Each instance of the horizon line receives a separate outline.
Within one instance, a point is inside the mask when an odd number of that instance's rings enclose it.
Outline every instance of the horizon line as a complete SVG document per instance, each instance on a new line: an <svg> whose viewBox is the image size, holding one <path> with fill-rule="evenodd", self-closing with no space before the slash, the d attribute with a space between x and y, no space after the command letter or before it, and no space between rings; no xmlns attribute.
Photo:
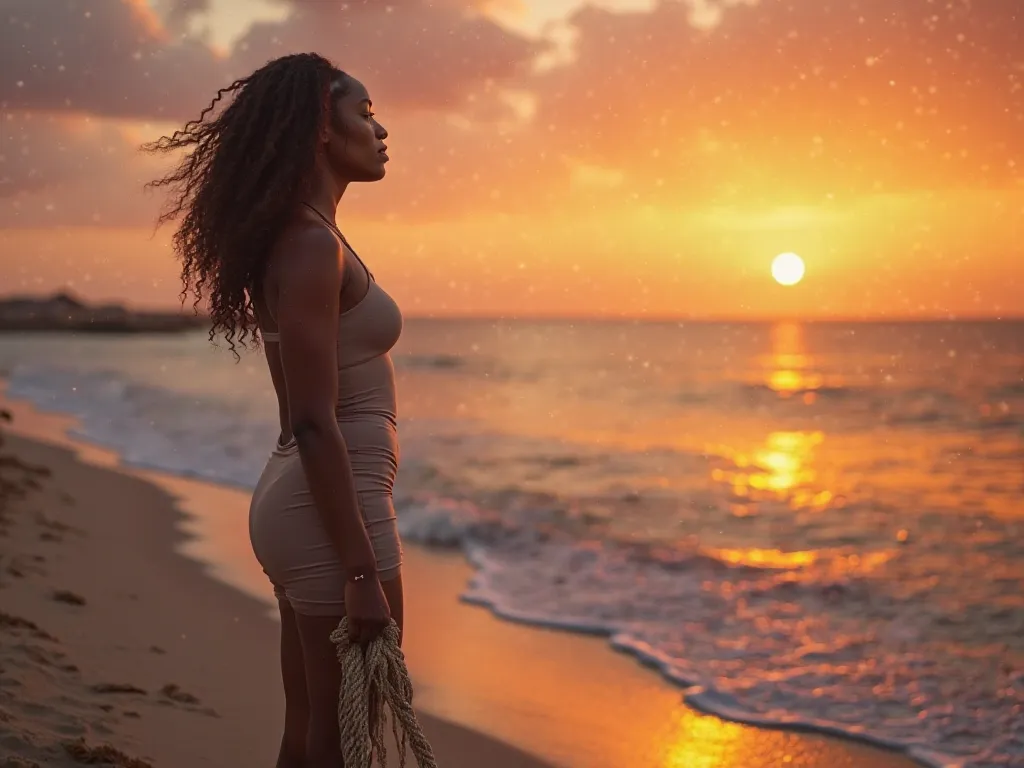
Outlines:
<svg viewBox="0 0 1024 768"><path fill-rule="evenodd" d="M822 324L946 323L953 322L973 323L1024 322L1024 312L1017 314L991 315L938 315L808 316L732 316L614 315L568 315L546 314L526 315L469 313L463 314L405 314L406 320L469 321L524 321L547 322L628 322L694 324L765 324L769 323Z"/></svg>
<svg viewBox="0 0 1024 768"><path fill-rule="evenodd" d="M618 323L696 325L766 325L781 324L804 325L898 325L955 323L974 324L1024 323L1024 315L978 316L909 316L831 317L823 316L802 318L779 316L749 317L710 316L702 317L656 316L563 315L450 314L446 315L403 314L405 322L521 322L546 323Z"/></svg>
<svg viewBox="0 0 1024 768"><path fill-rule="evenodd" d="M811 324L848 324L977 323L1024 322L1024 307L1014 312L992 314L924 313L853 315L719 315L621 314L551 313L521 314L494 312L414 312L404 313L406 320L465 321L598 322L614 323L623 322L694 324L768 324L772 323ZM180 313L186 315L206 316L206 312L198 312L186 303L176 305L168 303L142 305L120 299L85 300L74 288L67 287L46 292L0 293L0 303L21 299L41 301L52 300L63 294L91 306L104 305L118 305L131 312Z"/></svg>

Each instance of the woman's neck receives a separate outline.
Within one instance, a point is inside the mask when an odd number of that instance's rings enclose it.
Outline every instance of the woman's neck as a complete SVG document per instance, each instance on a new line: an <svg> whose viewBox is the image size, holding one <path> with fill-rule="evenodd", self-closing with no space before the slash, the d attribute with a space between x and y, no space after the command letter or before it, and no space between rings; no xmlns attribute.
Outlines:
<svg viewBox="0 0 1024 768"><path fill-rule="evenodd" d="M323 172L317 172L314 177L302 202L313 206L323 214L331 218L335 218L339 203L348 185L347 182L340 183L332 176Z"/></svg>

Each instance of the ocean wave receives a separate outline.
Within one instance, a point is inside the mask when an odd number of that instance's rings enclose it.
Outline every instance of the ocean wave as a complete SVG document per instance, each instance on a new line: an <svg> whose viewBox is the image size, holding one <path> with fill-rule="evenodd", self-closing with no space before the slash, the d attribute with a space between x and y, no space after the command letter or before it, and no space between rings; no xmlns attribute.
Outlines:
<svg viewBox="0 0 1024 768"><path fill-rule="evenodd" d="M743 383L738 385L738 390L745 395L757 398L766 397L773 398L797 396L812 394L818 397L834 400L843 400L861 397L873 398L877 396L877 391L866 388L840 385L826 385L815 382L815 377L807 376L797 376L787 387L780 384L773 385L769 383Z"/></svg>
<svg viewBox="0 0 1024 768"><path fill-rule="evenodd" d="M395 367L416 368L439 370L451 370L465 367L465 360L457 355L446 354L424 355L405 354L395 356Z"/></svg>
<svg viewBox="0 0 1024 768"><path fill-rule="evenodd" d="M403 536L412 541L462 548L477 570L464 599L511 621L608 637L614 648L630 653L685 689L686 699L701 709L744 723L816 730L897 748L929 766L1004 766L1024 755L1024 728L1018 715L1024 706L1023 671L1006 659L944 643L936 633L936 615L924 592L896 596L886 588L889 580L900 576L900 553L849 551L794 553L723 552L701 547L641 547L568 535L556 527L513 525L504 516L469 503L437 500L401 508ZM1024 606L1002 611L1003 633L1024 632Z"/></svg>
<svg viewBox="0 0 1024 768"><path fill-rule="evenodd" d="M993 400L998 400L1003 398L1024 397L1024 371L1021 374L1021 380L1008 382L989 389L987 392L988 397Z"/></svg>
<svg viewBox="0 0 1024 768"><path fill-rule="evenodd" d="M28 400L43 410L75 416L78 423L71 436L117 451L125 465L165 472L247 489L253 488L278 434L278 427L246 400L199 397L134 382L114 371L104 370L82 372L47 366L15 366L6 382L9 396Z"/></svg>
<svg viewBox="0 0 1024 768"><path fill-rule="evenodd" d="M802 414L827 420L834 430L862 430L867 422L881 427L916 428L923 430L945 429L968 432L983 432L1019 429L1024 423L1024 384L1011 380L994 386L949 388L942 386L901 385L893 383L862 386L821 384L819 376L807 374L776 384L761 382L736 384L740 404L756 408L773 407L779 416ZM707 393L683 393L676 398L681 405L700 405L713 402L714 396Z"/></svg>

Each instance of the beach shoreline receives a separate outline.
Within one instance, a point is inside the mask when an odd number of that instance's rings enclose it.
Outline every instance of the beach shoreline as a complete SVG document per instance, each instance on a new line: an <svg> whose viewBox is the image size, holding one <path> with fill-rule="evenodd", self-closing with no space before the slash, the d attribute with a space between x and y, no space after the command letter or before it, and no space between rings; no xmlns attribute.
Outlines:
<svg viewBox="0 0 1024 768"><path fill-rule="evenodd" d="M822 735L744 726L699 713L682 703L682 693L630 657L613 652L605 640L511 624L459 599L472 570L461 557L408 546L406 572L409 595L407 657L417 689L417 700L432 731L446 735L453 758L445 765L457 765L468 740L492 750L509 765L541 765L529 753L556 766L598 768L614 766L829 766L911 766L915 763L896 753ZM0 389L0 403L15 414L10 444L14 453L59 466L52 480L67 497L109 498L118 476L162 510L151 514L110 504L106 517L133 521L125 544L143 542L148 558L139 563L143 578L133 580L153 586L149 599L126 605L135 613L141 604L164 604L168 586L153 577L151 562L174 562L180 594L218 594L217 612L186 605L178 619L193 625L183 635L195 637L200 625L216 624L215 616L232 615L232 625L245 624L248 662L259 669L264 697L203 691L195 696L222 715L215 717L164 705L158 712L199 721L203 742L233 743L242 731L260 734L245 746L253 760L265 763L276 750L281 699L276 686L276 638L267 583L250 555L239 517L248 501L243 492L153 472L124 468L115 453L67 438L73 419L39 412L25 403L4 398ZM148 680L146 690L174 684L184 691L205 684L199 670L151 652L137 659L139 671L159 666L172 681ZM195 758L129 719L131 741L170 766ZM109 646L97 641L81 668L103 672L126 662ZM95 552L109 570L116 570L122 551L106 540ZM28 595L19 607L27 613L37 609L44 597ZM196 650L187 663L200 666L218 657ZM117 583L116 574L106 574L108 585ZM504 743L519 745L525 752L517 752ZM140 624L150 626L149 610ZM93 616L91 606L78 613ZM80 521L87 532L92 521Z"/></svg>
<svg viewBox="0 0 1024 768"><path fill-rule="evenodd" d="M174 550L185 535L173 497L143 478L101 466L109 457L87 450L89 462L72 449L5 431L4 453L29 466L46 468L38 488L6 505L2 546L0 648L3 670L0 691L0 764L22 768L99 764L130 768L272 764L284 714L277 659L277 629L263 603L216 580ZM493 739L421 712L421 721L440 761L451 766L475 766L480 755L501 768L544 768L545 763Z"/></svg>

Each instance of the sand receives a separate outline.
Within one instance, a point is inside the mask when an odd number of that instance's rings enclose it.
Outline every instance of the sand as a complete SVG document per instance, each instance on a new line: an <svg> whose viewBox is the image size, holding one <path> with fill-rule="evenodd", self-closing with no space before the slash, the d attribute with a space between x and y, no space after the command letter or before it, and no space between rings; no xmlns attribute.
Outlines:
<svg viewBox="0 0 1024 768"><path fill-rule="evenodd" d="M269 587L247 548L244 493L156 473L124 470L113 453L69 442L63 435L70 422L0 398L16 417L4 451L50 471L35 490L6 506L0 545L0 768L77 765L89 761L88 749L110 745L124 755L99 764L158 767L272 765L280 733L282 703ZM603 640L509 624L457 599L471 573L460 557L409 547L405 571L408 593L406 650L421 718L442 768L552 765L567 768L698 768L802 766L806 768L907 768L914 764L894 753L818 735L747 727L699 713L682 704L681 693L628 657L612 652Z"/></svg>

